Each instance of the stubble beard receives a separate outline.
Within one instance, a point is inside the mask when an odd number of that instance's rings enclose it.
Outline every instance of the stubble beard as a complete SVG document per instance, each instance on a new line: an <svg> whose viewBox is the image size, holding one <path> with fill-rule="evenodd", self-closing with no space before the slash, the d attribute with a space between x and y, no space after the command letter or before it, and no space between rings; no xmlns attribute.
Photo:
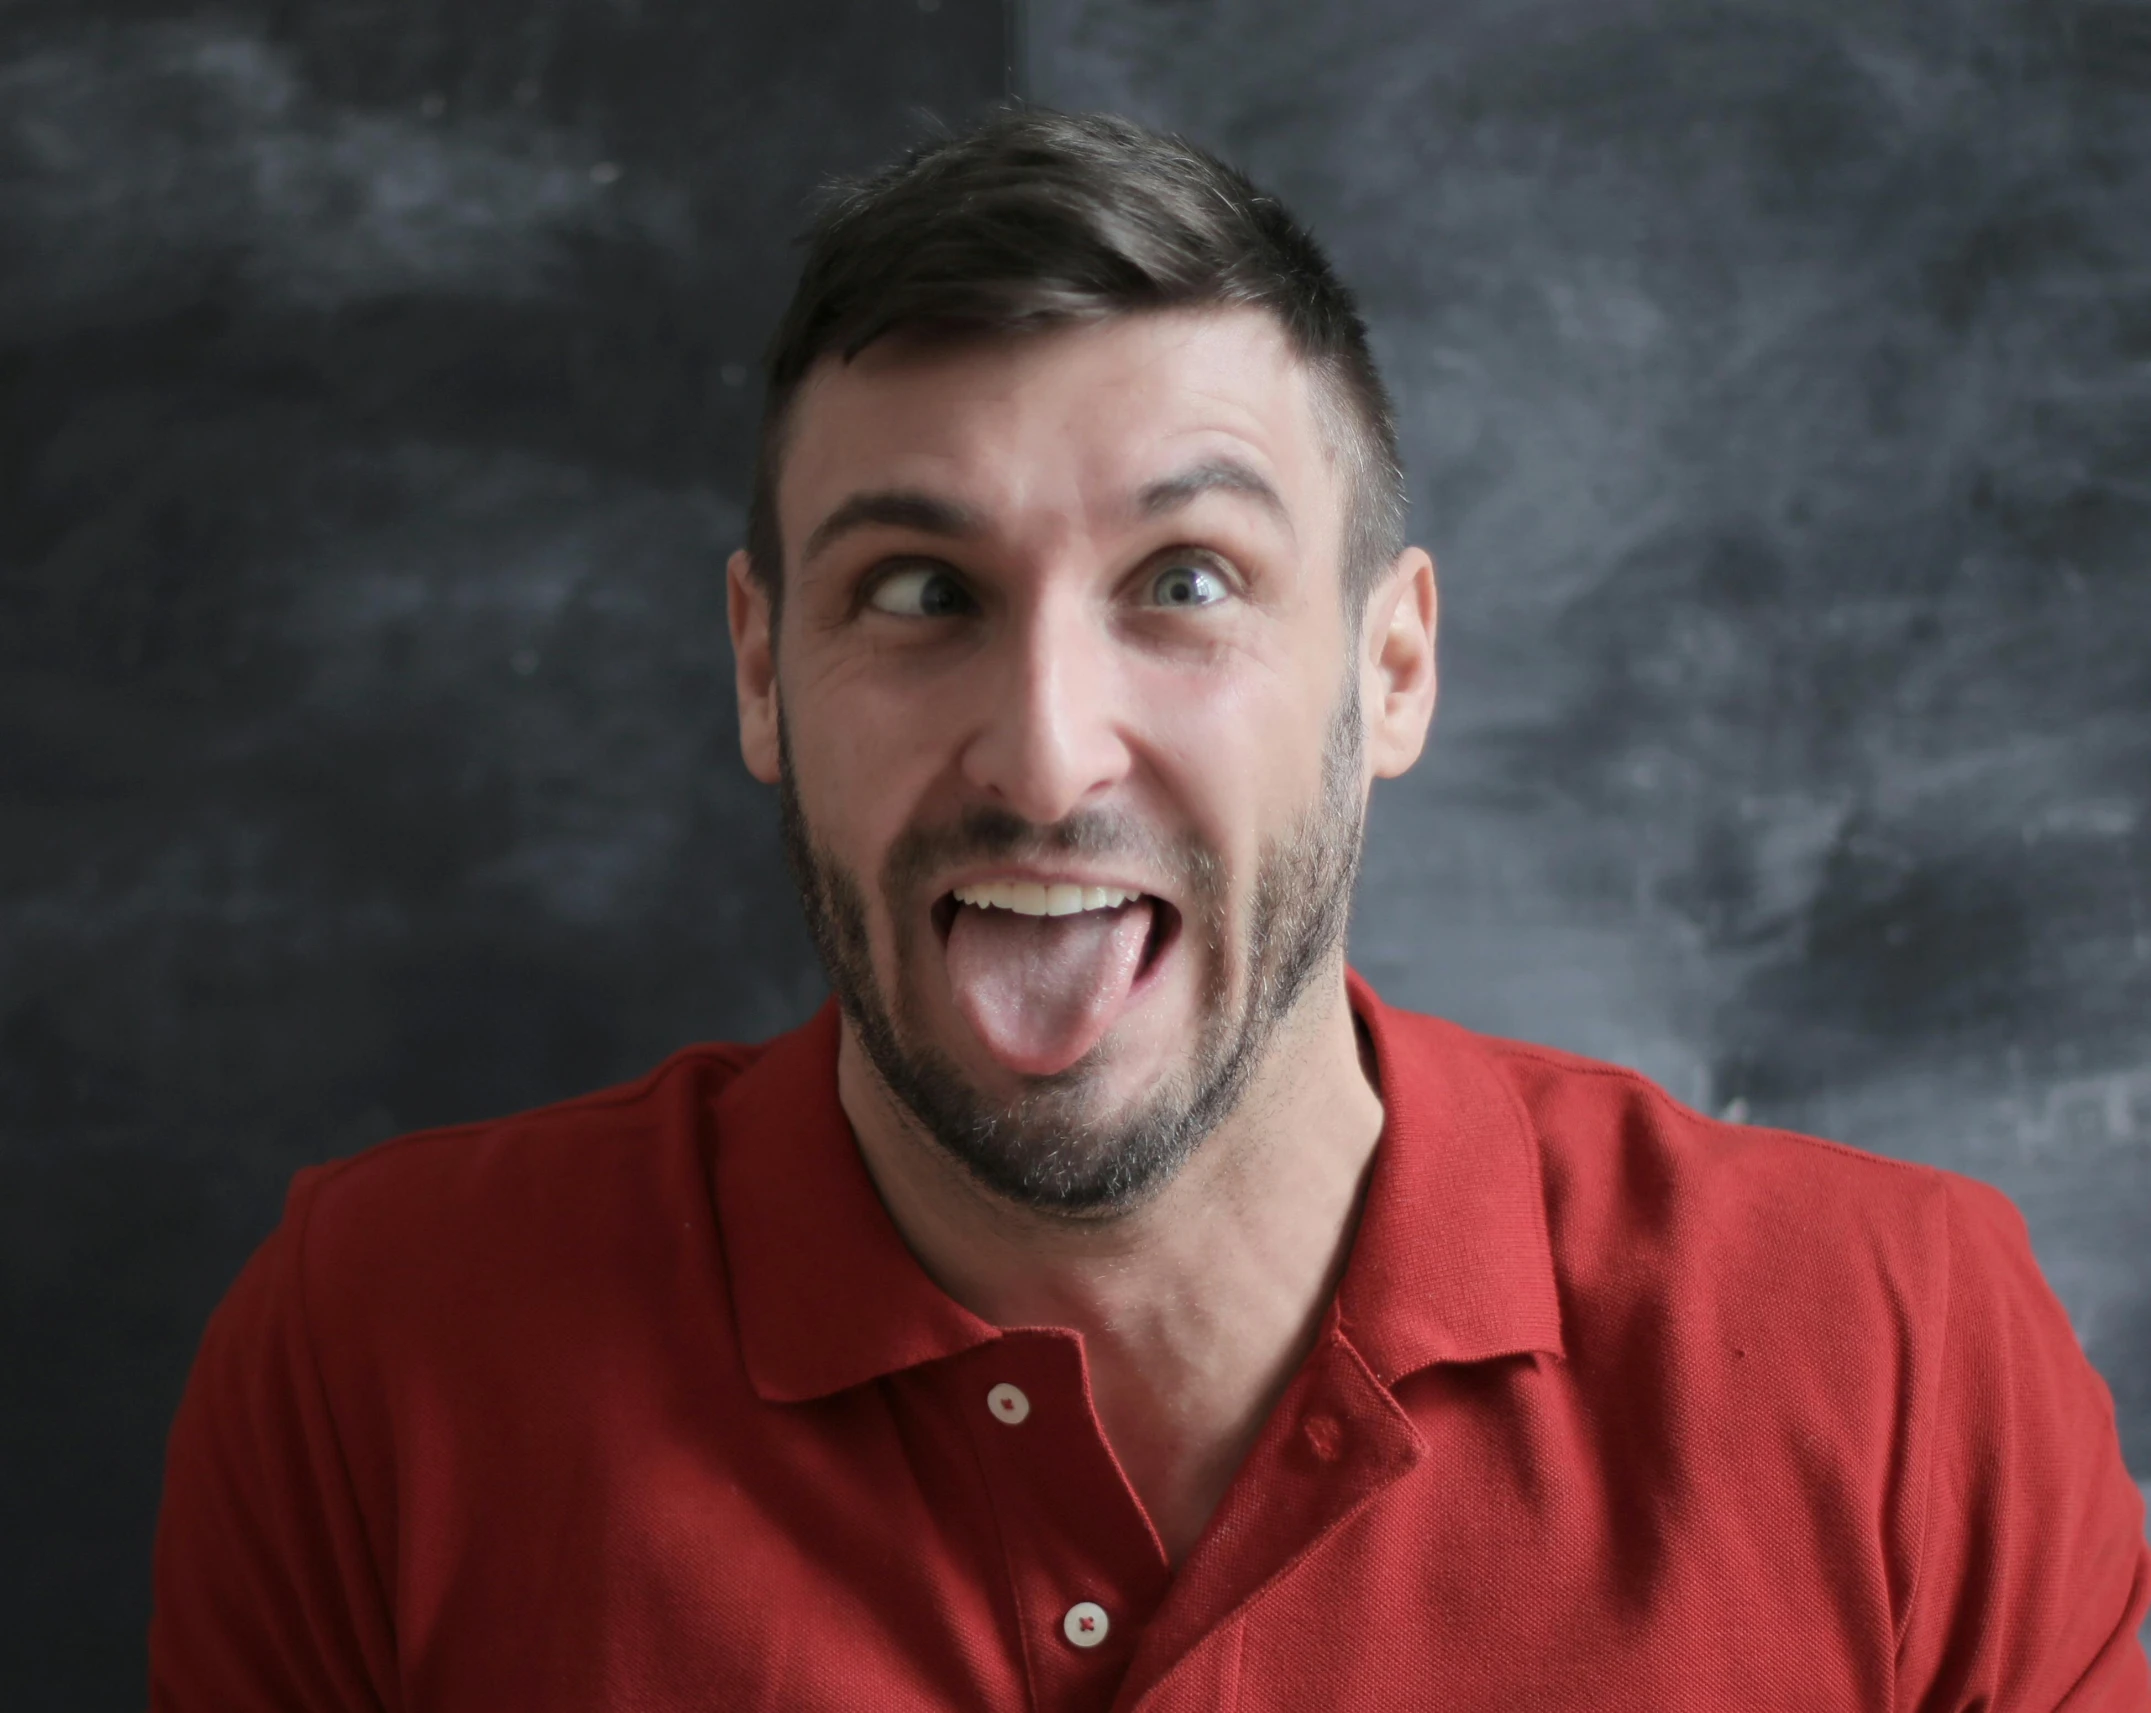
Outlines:
<svg viewBox="0 0 2151 1713"><path fill-rule="evenodd" d="M1318 977L1342 953L1363 844L1363 730L1355 684L1348 679L1327 731L1317 799L1289 829L1265 843L1254 878L1246 933L1234 956L1225 869L1215 852L1191 839L1169 847L1117 815L1092 810L1042 828L1001 810L975 810L947 829L913 829L898 838L884 861L880 887L895 930L897 970L893 1005L873 968L864 889L812 833L797 791L787 735L780 720L780 815L786 859L835 995L877 1077L918 1126L986 1189L1020 1206L1063 1216L1097 1216L1136 1207L1163 1188L1240 1103L1280 1032ZM1031 1078L1013 1100L989 1098L920 1028L915 992L920 938L932 931L916 897L919 880L957 860L1096 856L1137 854L1175 878L1183 910L1179 950L1199 958L1199 1033L1186 1060L1128 1112L1099 1114L1096 1087L1106 1072L1090 1058L1054 1075Z"/></svg>

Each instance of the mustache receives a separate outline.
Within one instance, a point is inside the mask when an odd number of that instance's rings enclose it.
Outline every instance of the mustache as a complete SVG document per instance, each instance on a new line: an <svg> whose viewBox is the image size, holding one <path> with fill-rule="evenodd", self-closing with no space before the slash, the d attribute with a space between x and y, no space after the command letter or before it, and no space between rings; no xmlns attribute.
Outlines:
<svg viewBox="0 0 2151 1713"><path fill-rule="evenodd" d="M896 909L936 875L957 864L982 860L1040 860L1052 857L1125 858L1177 888L1183 897L1198 905L1218 895L1224 866L1213 850L1191 835L1176 839L1164 837L1127 814L1111 810L1081 810L1050 824L1037 824L1001 807L979 804L942 826L909 828L893 842L882 866L884 897Z"/></svg>

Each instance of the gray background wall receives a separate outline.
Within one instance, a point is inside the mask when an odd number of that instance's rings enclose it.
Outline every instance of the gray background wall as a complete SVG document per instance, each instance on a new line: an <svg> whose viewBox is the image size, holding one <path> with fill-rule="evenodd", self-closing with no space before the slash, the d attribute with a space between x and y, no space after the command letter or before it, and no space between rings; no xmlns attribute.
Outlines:
<svg viewBox="0 0 2151 1713"><path fill-rule="evenodd" d="M1001 94L1010 60L1038 98L1163 119L1234 155L1300 206L1363 292L1403 406L1420 526L1446 573L1445 703L1430 761L1378 799L1356 956L1393 999L1640 1065L1695 1102L1973 1171L2010 1191L2118 1404L2131 1467L2151 1477L2151 7L2132 4L1376 3L825 0L776 8L673 0L338 0L229 6L18 0L0 17L0 1462L0 1696L10 1708L135 1706L161 1439L201 1322L301 1166L408 1128L529 1104L635 1073L687 1038L766 1034L804 1013L821 989L782 880L770 804L736 762L718 565L739 531L756 350L790 280L786 240L817 177L878 162L935 114L958 121Z"/></svg>

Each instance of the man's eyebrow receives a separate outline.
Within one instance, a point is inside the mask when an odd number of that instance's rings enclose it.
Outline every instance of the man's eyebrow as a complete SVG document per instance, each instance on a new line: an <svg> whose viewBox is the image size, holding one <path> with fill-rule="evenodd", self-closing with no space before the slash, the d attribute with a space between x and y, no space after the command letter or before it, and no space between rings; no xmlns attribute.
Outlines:
<svg viewBox="0 0 2151 1713"><path fill-rule="evenodd" d="M804 544L800 563L809 562L843 536L860 529L877 525L909 529L955 539L979 534L981 525L975 513L954 501L914 489L864 490L848 496L815 527Z"/></svg>
<svg viewBox="0 0 2151 1713"><path fill-rule="evenodd" d="M1296 534L1288 507L1272 483L1250 465L1236 458L1222 457L1205 460L1146 486L1137 497L1137 512L1150 519L1186 506L1203 493L1220 490L1242 494L1256 500L1282 524L1288 534Z"/></svg>

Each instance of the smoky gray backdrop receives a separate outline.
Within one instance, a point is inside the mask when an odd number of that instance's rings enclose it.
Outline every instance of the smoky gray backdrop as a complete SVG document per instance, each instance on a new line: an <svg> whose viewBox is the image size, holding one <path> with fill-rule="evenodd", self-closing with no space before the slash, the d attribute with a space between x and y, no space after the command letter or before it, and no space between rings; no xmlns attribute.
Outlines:
<svg viewBox="0 0 2151 1713"><path fill-rule="evenodd" d="M1978 0L1881 8L1835 0L1030 0L799 0L782 7L685 0L14 0L0 15L0 1575L0 1700L11 1709L137 1706L162 1438L203 1321L302 1167L408 1129L530 1105L636 1074L688 1039L763 1036L804 1016L823 990L781 870L773 804L737 761L720 568L740 533L760 345L786 293L811 189L1016 91L1169 124L1233 157L1298 207L1361 293L1402 408L1417 526L1444 569L1444 698L1429 759L1378 794L1354 940L1357 962L1393 1000L1640 1066L1694 1105L1970 1171L2009 1192L2116 1403L2130 1467L2151 1479L2151 15L2145 0Z"/></svg>

